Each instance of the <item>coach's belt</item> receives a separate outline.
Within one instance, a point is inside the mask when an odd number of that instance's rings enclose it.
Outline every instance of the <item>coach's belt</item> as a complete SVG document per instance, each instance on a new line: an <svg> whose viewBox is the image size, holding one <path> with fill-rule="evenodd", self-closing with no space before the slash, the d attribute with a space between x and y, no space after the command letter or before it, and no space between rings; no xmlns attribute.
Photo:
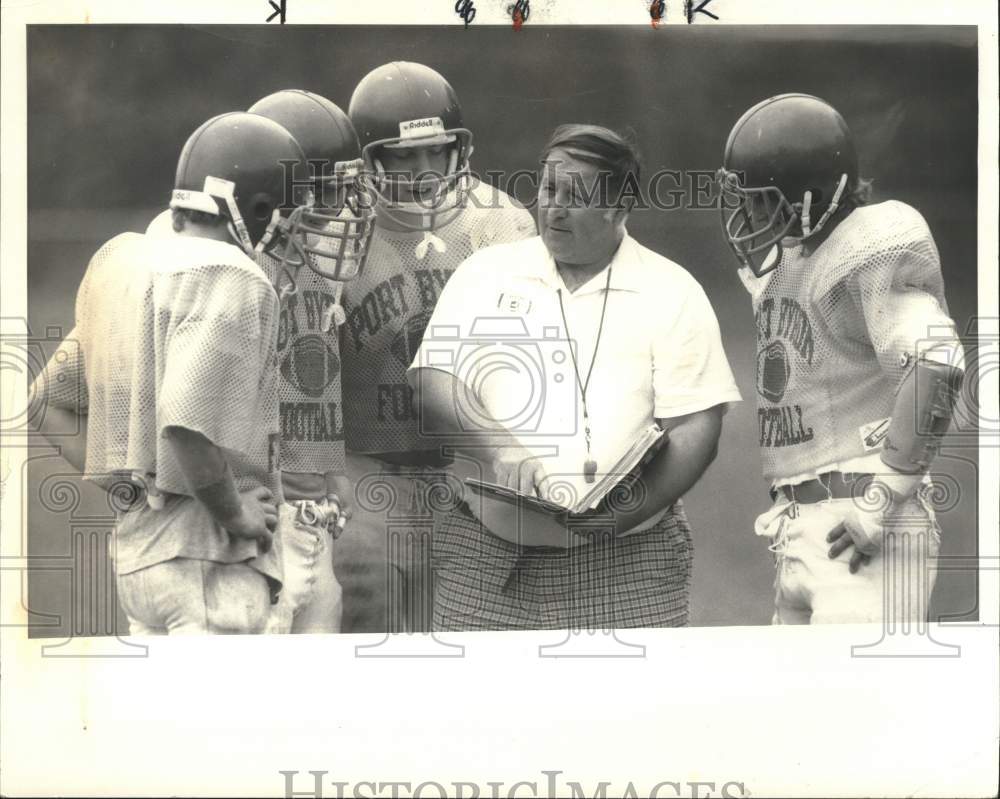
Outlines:
<svg viewBox="0 0 1000 799"><path fill-rule="evenodd" d="M867 473L852 473L828 472L815 479L794 485L782 485L779 490L789 501L804 504L810 504L835 499L842 499L862 496L874 475Z"/></svg>

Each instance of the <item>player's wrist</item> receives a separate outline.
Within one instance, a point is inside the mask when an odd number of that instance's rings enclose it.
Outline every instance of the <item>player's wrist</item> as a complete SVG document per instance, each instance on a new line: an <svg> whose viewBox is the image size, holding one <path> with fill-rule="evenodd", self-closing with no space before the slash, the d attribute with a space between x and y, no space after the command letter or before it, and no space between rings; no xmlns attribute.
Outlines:
<svg viewBox="0 0 1000 799"><path fill-rule="evenodd" d="M235 481L231 470L227 462L222 475L219 479L211 483L199 487L194 490L195 497L204 505L215 520L223 527L228 527L242 516L244 510L242 500L236 488Z"/></svg>
<svg viewBox="0 0 1000 799"><path fill-rule="evenodd" d="M893 503L897 504L905 501L910 498L916 493L925 476L923 472L911 474L899 471L883 463L883 470L874 476L872 483L880 487L882 491L887 492Z"/></svg>

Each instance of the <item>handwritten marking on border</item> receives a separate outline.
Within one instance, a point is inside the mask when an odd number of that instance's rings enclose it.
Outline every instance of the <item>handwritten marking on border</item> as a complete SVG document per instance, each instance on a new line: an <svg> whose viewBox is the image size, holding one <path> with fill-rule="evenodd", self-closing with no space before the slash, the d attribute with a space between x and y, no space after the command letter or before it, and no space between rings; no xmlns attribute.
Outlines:
<svg viewBox="0 0 1000 799"><path fill-rule="evenodd" d="M696 7L693 0L685 0L685 15L688 24L693 24L693 19L695 14L703 14L718 22L719 17L706 9L713 0L701 0Z"/></svg>
<svg viewBox="0 0 1000 799"><path fill-rule="evenodd" d="M286 20L287 0L278 0L278 3L273 0L268 0L269 4L273 11L264 22L269 23L277 17L280 17L279 22L281 24L285 24Z"/></svg>
<svg viewBox="0 0 1000 799"><path fill-rule="evenodd" d="M654 29L658 28L665 14L665 0L652 0L649 10L651 20L651 24Z"/></svg>
<svg viewBox="0 0 1000 799"><path fill-rule="evenodd" d="M476 14L476 10L472 0L456 0L455 7L455 12L463 19L466 29L474 19Z"/></svg>
<svg viewBox="0 0 1000 799"><path fill-rule="evenodd" d="M528 20L530 13L530 0L518 0L514 3L507 6L507 11L511 16L513 23L513 27L515 31L520 30L524 22Z"/></svg>

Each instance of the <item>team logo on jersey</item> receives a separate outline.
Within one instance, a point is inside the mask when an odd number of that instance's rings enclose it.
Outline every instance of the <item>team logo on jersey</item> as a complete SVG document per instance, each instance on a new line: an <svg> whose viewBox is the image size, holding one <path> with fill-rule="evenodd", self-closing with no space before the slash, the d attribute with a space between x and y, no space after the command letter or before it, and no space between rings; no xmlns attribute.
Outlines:
<svg viewBox="0 0 1000 799"><path fill-rule="evenodd" d="M786 349L784 343L779 340L771 343L758 353L756 376L757 391L763 398L773 403L780 402L786 390L791 371Z"/></svg>
<svg viewBox="0 0 1000 799"><path fill-rule="evenodd" d="M431 315L431 311L423 311L409 317L403 327L394 337L390 346L390 350L394 356L405 368L409 368L413 361L419 348Z"/></svg>
<svg viewBox="0 0 1000 799"><path fill-rule="evenodd" d="M298 338L289 349L281 364L281 376L305 394L312 397L320 397L340 372L340 359L326 337L315 334L309 334Z"/></svg>

